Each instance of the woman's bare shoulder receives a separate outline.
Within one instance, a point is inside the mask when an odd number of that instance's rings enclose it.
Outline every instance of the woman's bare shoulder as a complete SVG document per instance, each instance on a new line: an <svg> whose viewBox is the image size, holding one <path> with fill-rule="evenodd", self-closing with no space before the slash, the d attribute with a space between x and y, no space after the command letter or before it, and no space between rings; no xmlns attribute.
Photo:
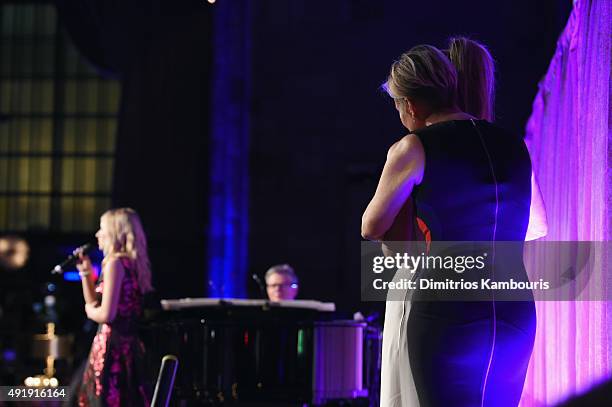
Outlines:
<svg viewBox="0 0 612 407"><path fill-rule="evenodd" d="M130 266L132 260L126 255L121 253L115 253L107 256L104 260L104 266L115 269L119 268L122 269Z"/></svg>
<svg viewBox="0 0 612 407"><path fill-rule="evenodd" d="M413 133L410 133L402 138L391 146L389 150L389 156L412 158L416 158L422 156L424 153L423 145L417 135Z"/></svg>

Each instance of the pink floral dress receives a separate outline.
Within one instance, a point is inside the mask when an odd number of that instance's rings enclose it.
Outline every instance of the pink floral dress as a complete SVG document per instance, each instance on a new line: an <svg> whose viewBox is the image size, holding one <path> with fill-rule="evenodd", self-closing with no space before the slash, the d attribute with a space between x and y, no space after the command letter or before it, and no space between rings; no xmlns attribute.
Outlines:
<svg viewBox="0 0 612 407"><path fill-rule="evenodd" d="M144 357L144 347L138 336L138 320L142 313L142 296L138 285L137 276L129 259L122 258L121 261L125 271L123 277L117 314L113 322L100 324L92 345L79 394L79 406L150 406L150 399L149 382L143 365ZM103 281L99 281L95 291L101 295L104 285Z"/></svg>

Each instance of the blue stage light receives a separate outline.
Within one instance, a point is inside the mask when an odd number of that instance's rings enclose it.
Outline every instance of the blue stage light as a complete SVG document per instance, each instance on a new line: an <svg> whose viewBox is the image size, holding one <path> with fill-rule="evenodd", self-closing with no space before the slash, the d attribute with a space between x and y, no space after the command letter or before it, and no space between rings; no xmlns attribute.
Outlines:
<svg viewBox="0 0 612 407"><path fill-rule="evenodd" d="M62 274L65 281L69 281L73 282L76 281L80 281L80 277L77 271L68 271Z"/></svg>

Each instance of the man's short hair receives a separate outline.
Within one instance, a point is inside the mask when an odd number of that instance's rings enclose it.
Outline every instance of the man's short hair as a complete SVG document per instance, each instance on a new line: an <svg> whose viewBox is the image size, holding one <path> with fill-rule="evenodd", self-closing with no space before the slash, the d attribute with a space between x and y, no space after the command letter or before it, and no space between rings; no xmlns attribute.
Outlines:
<svg viewBox="0 0 612 407"><path fill-rule="evenodd" d="M267 283L270 276L274 274L279 274L284 275L290 278L292 284L299 284L298 278L293 268L288 264L281 264L270 267L265 274L265 279Z"/></svg>

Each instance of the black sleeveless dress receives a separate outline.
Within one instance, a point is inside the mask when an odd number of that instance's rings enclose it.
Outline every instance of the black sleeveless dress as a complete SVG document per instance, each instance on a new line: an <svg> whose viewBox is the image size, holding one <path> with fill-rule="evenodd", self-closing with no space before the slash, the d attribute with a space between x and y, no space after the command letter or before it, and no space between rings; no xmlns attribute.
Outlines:
<svg viewBox="0 0 612 407"><path fill-rule="evenodd" d="M527 281L522 256L522 247L528 224L531 193L531 165L528 152L522 139L508 134L488 122L479 120L458 120L435 124L414 132L419 138L425 150L425 167L423 180L412 192L418 223L432 241L518 241L513 246L519 255L510 260L505 255L501 266L516 280ZM407 324L407 335L410 366L421 406L518 406L535 337L535 307L531 297L524 301L447 301L413 300Z"/></svg>
<svg viewBox="0 0 612 407"><path fill-rule="evenodd" d="M127 406L132 407L149 406L151 402L150 380L147 376L144 364L145 349L138 335L138 321L142 314L143 300L140 291L136 272L129 260L122 257L121 261L125 272L121 283L119 304L116 317L112 322L100 324L92 345L79 394L78 400L81 407L92 406L116 407ZM104 282L100 280L95 291L101 295L104 289Z"/></svg>

